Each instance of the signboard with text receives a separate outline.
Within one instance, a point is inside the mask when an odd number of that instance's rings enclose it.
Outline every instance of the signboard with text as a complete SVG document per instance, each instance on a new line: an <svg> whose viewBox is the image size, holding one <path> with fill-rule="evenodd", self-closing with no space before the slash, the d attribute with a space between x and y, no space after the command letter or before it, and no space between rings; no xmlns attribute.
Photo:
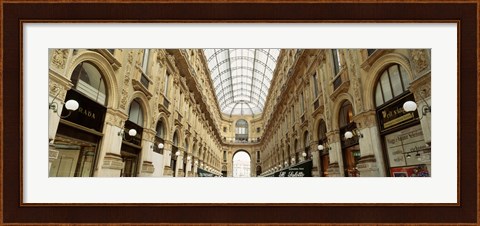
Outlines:
<svg viewBox="0 0 480 226"><path fill-rule="evenodd" d="M69 116L65 119L76 124L95 130L102 133L104 119L106 111L106 107L90 99L79 93L75 90L71 88L66 95L65 100L69 100L71 99L75 100L79 103L79 107L76 111L72 111ZM62 112L62 116L65 116L69 114L69 112L64 105Z"/></svg>
<svg viewBox="0 0 480 226"><path fill-rule="evenodd" d="M312 169L312 162L313 161L309 160L296 165L292 166L279 172L278 173L278 177L311 177L312 175L311 171Z"/></svg>
<svg viewBox="0 0 480 226"><path fill-rule="evenodd" d="M419 161L415 156L417 152L418 152L424 155L423 150L426 146L421 126L417 125L412 127L396 132L389 134L385 136L385 142L388 155L389 159L390 167L396 167L403 166L416 165L424 163L421 158ZM407 158L409 154L410 158Z"/></svg>
<svg viewBox="0 0 480 226"><path fill-rule="evenodd" d="M381 131L387 130L395 127L401 125L414 121L418 116L417 111L410 112L406 112L403 108L403 104L407 101L414 101L413 93L403 97L384 107L380 108L377 112L378 117Z"/></svg>

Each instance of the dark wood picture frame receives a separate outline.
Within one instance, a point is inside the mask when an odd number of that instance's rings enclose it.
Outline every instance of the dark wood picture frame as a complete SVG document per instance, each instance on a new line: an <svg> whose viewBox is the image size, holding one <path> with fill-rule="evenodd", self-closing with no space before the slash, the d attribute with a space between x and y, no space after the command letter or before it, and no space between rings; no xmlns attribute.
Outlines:
<svg viewBox="0 0 480 226"><path fill-rule="evenodd" d="M195 1L188 3L145 2L141 3L121 1L105 3L86 2L78 3L59 2L3 1L1 5L1 82L1 95L2 103L0 131L1 137L1 203L0 224L44 224L48 223L107 224L133 223L171 224L215 223L222 224L245 223L319 224L352 223L375 224L389 223L394 224L407 224L424 223L433 225L458 223L475 225L479 224L478 197L478 127L478 21L479 4L475 1L449 2L421 1L411 2L359 3L355 1L342 3L327 2L273 1L251 2L203 2ZM22 173L23 114L22 59L22 23L27 22L69 22L227 22L312 23L333 22L338 23L385 22L406 23L453 22L458 24L458 120L458 203L449 205L433 204L280 204L275 205L255 204L177 204L164 205L144 204L28 204L22 203L23 178Z"/></svg>

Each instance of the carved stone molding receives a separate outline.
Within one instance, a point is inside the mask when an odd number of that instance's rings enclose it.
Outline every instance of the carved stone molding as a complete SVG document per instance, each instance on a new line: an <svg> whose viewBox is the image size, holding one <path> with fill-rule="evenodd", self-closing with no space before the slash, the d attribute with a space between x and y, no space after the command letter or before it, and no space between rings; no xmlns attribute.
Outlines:
<svg viewBox="0 0 480 226"><path fill-rule="evenodd" d="M376 125L376 112L374 111L366 111L368 112L363 112L354 116L354 118L353 118L356 124L359 129L368 128L372 127Z"/></svg>
<svg viewBox="0 0 480 226"><path fill-rule="evenodd" d="M57 99L64 100L66 93L73 85L68 79L52 71L50 71L49 78L49 95L52 96L56 96Z"/></svg>
<svg viewBox="0 0 480 226"><path fill-rule="evenodd" d="M144 129L143 138L144 139L151 142L154 142L156 133L156 131L151 129Z"/></svg>
<svg viewBox="0 0 480 226"><path fill-rule="evenodd" d="M67 49L55 49L53 52L51 63L57 68L60 69L65 69L65 67L67 60L69 52L69 50Z"/></svg>
<svg viewBox="0 0 480 226"><path fill-rule="evenodd" d="M163 50L158 50L157 53L157 59L156 57L157 62L163 66L167 65L166 64L166 60L167 60L166 56L166 52Z"/></svg>
<svg viewBox="0 0 480 226"><path fill-rule="evenodd" d="M424 49L412 49L414 50L410 50L410 54L413 65L415 69L415 72L418 74L425 70L425 69L429 68L430 62L430 58L428 54L428 50Z"/></svg>
<svg viewBox="0 0 480 226"><path fill-rule="evenodd" d="M330 131L326 133L328 141L330 144L338 142L340 142L340 140L339 131L337 130L333 131Z"/></svg>
<svg viewBox="0 0 480 226"><path fill-rule="evenodd" d="M410 91L415 94L415 99L420 100L423 96L423 98L427 98L431 96L431 75L429 74L421 77L412 82L410 87L409 88Z"/></svg>

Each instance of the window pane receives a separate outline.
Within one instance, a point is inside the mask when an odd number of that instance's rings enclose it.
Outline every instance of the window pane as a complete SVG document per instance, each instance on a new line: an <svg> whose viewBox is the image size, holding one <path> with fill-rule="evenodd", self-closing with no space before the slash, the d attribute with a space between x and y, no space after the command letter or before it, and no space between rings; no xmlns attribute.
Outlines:
<svg viewBox="0 0 480 226"><path fill-rule="evenodd" d="M408 88L410 84L410 80L408 76L408 74L404 68L400 65L397 66L400 67L400 70L403 83L406 90L408 90Z"/></svg>
<svg viewBox="0 0 480 226"><path fill-rule="evenodd" d="M392 86L393 88L393 93L395 97L398 96L404 92L400 78L400 73L399 73L397 65L395 65L391 67L390 66L389 71Z"/></svg>
<svg viewBox="0 0 480 226"><path fill-rule="evenodd" d="M314 95L316 99L318 96L318 77L316 73L315 73L313 77L314 79L313 84L314 82Z"/></svg>
<svg viewBox="0 0 480 226"><path fill-rule="evenodd" d="M381 88L380 83L378 83L376 89L375 97L376 103L376 105L377 107L383 104L384 103L383 100Z"/></svg>
<svg viewBox="0 0 480 226"><path fill-rule="evenodd" d="M130 121L142 127L143 127L143 113L141 107L137 101L133 101L131 104L129 112L129 121Z"/></svg>
<svg viewBox="0 0 480 226"><path fill-rule="evenodd" d="M143 72L146 73L148 62L149 53L149 49L145 49L144 51L144 55L142 65Z"/></svg>
<svg viewBox="0 0 480 226"><path fill-rule="evenodd" d="M385 71L383 75L381 77L381 82L383 90L385 100L383 101L387 102L387 101L392 99L393 97L389 79L387 72Z"/></svg>

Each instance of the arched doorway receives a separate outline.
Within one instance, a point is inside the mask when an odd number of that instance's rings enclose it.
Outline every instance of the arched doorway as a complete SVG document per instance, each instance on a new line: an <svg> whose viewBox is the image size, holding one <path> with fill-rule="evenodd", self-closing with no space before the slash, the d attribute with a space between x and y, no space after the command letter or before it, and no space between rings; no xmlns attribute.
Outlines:
<svg viewBox="0 0 480 226"><path fill-rule="evenodd" d="M251 157L249 153L244 150L238 150L233 156L233 177L250 177L251 173Z"/></svg>

